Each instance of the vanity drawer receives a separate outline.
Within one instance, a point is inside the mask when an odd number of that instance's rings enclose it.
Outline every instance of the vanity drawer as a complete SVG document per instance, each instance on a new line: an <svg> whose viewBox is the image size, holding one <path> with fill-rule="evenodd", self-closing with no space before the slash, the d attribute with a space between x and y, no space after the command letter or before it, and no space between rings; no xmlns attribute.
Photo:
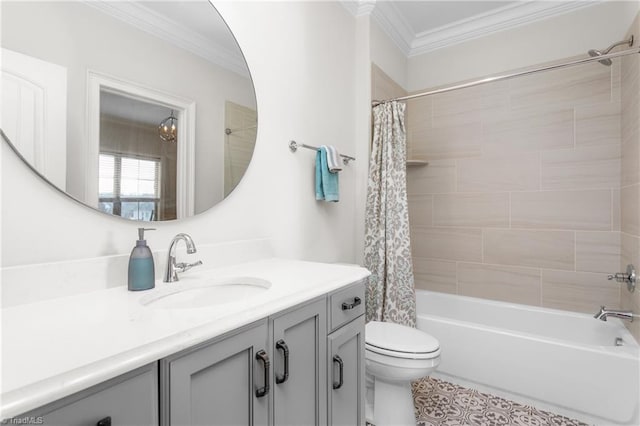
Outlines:
<svg viewBox="0 0 640 426"><path fill-rule="evenodd" d="M159 424L158 415L158 392L157 363L152 363L85 390L42 407L20 416L15 416L18 420L26 418L33 419L30 423L45 425L76 426L117 426L132 425L151 426Z"/></svg>
<svg viewBox="0 0 640 426"><path fill-rule="evenodd" d="M329 327L331 332L334 330L364 314L365 310L365 284L366 280L364 280L332 294L329 299L330 321Z"/></svg>

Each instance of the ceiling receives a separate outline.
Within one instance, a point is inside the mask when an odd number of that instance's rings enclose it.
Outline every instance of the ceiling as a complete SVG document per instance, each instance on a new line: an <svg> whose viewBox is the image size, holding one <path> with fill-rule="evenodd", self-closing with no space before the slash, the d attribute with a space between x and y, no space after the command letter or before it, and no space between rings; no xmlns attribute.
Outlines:
<svg viewBox="0 0 640 426"><path fill-rule="evenodd" d="M123 119L133 122L158 126L161 121L170 116L172 110L164 106L143 101L101 90L100 95L100 114Z"/></svg>

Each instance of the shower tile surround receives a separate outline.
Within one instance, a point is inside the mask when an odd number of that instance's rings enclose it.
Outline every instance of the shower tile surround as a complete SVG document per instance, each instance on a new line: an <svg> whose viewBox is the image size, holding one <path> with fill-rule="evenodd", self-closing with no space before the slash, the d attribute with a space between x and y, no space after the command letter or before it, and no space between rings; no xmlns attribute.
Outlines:
<svg viewBox="0 0 640 426"><path fill-rule="evenodd" d="M620 176L621 184L620 197L621 225L620 248L621 252L620 263L620 270L625 270L627 263L633 263L638 269L640 265L640 60L639 55L632 55L621 59L620 87L621 117L620 123L621 129L621 150L622 158ZM625 289L621 290L620 304L623 309L631 309L636 313L640 313L640 287L635 292L630 294ZM640 341L640 322L636 319L631 323L627 323L628 327L637 340ZM640 15L638 15L627 35L640 36Z"/></svg>
<svg viewBox="0 0 640 426"><path fill-rule="evenodd" d="M416 288L594 314L603 303L609 308L625 308L640 313L640 290L630 294L625 287L607 280L606 274L624 270L627 263L640 264L640 58L636 54L615 61L612 67L591 64L538 74L408 101L407 116L408 156L429 161L429 166L408 168L407 179ZM374 65L372 82L374 98L382 98L380 82L390 78ZM640 320L628 325L640 342ZM640 34L640 23L637 18L630 33ZM393 96L406 94L397 84Z"/></svg>
<svg viewBox="0 0 640 426"><path fill-rule="evenodd" d="M412 243L417 287L477 297L591 313L602 304L619 309L622 295L619 284L607 281L606 274L619 270L621 250L620 222L627 223L620 213L621 122L619 85L621 65L618 60L612 67L593 64L533 75L409 101L407 127L410 156L428 160L430 166L408 170L408 187L412 232ZM431 112L431 115L413 114L416 110Z"/></svg>

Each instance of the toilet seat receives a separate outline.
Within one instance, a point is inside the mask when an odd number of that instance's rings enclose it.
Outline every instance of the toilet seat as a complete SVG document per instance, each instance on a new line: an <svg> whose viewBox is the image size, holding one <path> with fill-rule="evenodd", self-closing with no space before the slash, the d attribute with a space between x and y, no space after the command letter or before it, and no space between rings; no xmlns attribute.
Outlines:
<svg viewBox="0 0 640 426"><path fill-rule="evenodd" d="M365 350L378 354L396 358L411 359L431 359L440 356L440 349L438 340L426 333L414 328L398 324L376 321L372 321L366 324L365 337Z"/></svg>
<svg viewBox="0 0 640 426"><path fill-rule="evenodd" d="M413 380L430 375L439 365L441 360L439 341L432 336L414 328L398 324L372 321L365 325L365 365L367 389L365 395L366 405L365 409L367 421L378 426L415 426L414 407L411 385Z"/></svg>

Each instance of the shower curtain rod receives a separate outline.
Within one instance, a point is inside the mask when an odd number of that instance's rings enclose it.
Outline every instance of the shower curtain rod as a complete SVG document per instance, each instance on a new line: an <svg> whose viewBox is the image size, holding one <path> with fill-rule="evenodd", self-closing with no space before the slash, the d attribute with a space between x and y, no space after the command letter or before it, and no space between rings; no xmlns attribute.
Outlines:
<svg viewBox="0 0 640 426"><path fill-rule="evenodd" d="M488 77L481 79L433 90L387 100L373 100L371 105L376 106L387 102L408 100L425 96L447 92L471 87L479 85L508 79L544 71L548 71L578 65L595 61L600 61L609 58L615 58L633 54L640 54L640 47L635 48L593 57L584 58L563 63L527 70Z"/></svg>

